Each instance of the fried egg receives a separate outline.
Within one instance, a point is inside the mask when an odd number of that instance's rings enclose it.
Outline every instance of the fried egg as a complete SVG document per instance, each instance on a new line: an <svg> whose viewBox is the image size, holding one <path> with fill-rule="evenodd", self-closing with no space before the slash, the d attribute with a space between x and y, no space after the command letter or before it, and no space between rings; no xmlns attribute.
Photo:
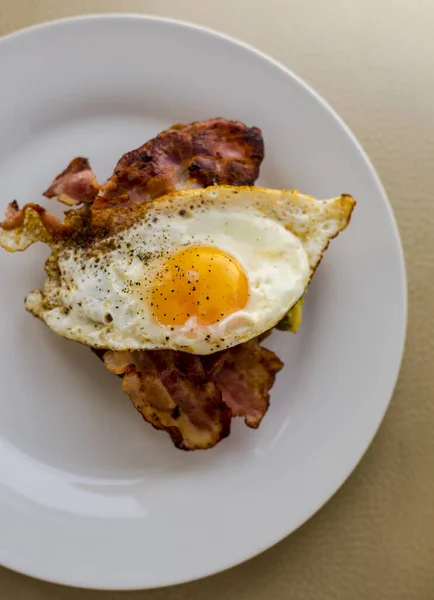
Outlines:
<svg viewBox="0 0 434 600"><path fill-rule="evenodd" d="M301 297L330 240L347 226L355 201L349 196L321 201L294 191L282 191L256 187L215 186L210 188L179 191L146 204L138 205L134 216L107 235L93 238L87 244L56 243L47 268L48 278L44 291L34 291L26 298L26 308L60 335L97 348L116 350L174 349L197 354L209 354L254 338L276 325Z"/></svg>

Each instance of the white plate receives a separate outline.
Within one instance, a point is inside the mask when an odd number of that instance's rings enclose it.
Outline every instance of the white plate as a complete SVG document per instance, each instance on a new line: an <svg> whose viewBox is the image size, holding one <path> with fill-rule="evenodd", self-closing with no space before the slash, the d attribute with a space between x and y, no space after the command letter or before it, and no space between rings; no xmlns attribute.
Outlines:
<svg viewBox="0 0 434 600"><path fill-rule="evenodd" d="M237 422L229 438L208 452L185 453L175 449L166 435L156 432L141 419L122 392L117 378L106 371L88 349L60 338L23 310L23 297L43 281L42 262L48 250L38 245L19 255L0 254L3 291L1 296L0 513L0 558L4 565L34 576L71 585L102 588L142 588L174 584L217 572L254 556L296 529L329 499L355 467L376 432L391 397L402 355L406 320L406 285L402 252L395 222L382 187L364 152L344 124L314 92L281 65L253 49L221 35L183 23L146 17L113 15L59 21L26 30L0 40L0 175L3 208L13 197L22 202L37 201L51 179L74 155L88 155L100 180L109 175L118 157L173 123L222 116L262 127L267 151L259 183L273 187L293 187L323 198L347 192L359 200L350 228L333 243L311 285L301 332L297 336L275 332L270 343L286 364L273 390L271 407L258 432Z"/></svg>

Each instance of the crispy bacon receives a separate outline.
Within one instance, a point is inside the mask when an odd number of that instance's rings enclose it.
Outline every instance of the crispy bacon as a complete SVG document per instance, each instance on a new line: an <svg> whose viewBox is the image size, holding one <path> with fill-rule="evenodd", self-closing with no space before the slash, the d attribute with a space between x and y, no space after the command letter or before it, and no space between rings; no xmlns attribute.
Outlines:
<svg viewBox="0 0 434 600"><path fill-rule="evenodd" d="M108 370L123 377L122 387L144 419L158 429L166 429L177 447L186 450L210 448L229 435L232 416L243 416L248 427L257 428L269 406L269 391L274 382L276 373L282 368L283 364L274 353L260 346L257 339L210 356L199 356L172 351L99 352Z"/></svg>
<svg viewBox="0 0 434 600"><path fill-rule="evenodd" d="M81 157L77 157L71 161L64 171L57 176L49 188L42 194L48 198L56 197L61 202L70 206L93 202L100 189L100 187L96 180L96 176L91 169L88 159Z"/></svg>
<svg viewBox="0 0 434 600"><path fill-rule="evenodd" d="M148 201L179 189L205 187L215 184L238 185L252 185L258 176L260 164L264 155L264 146L260 130L256 127L250 128L240 122L219 118L201 122L197 122L184 126L177 125L163 132L137 149L127 153L120 159L111 178L103 185L101 195L95 199L94 209L98 210L117 203L117 198L126 193L133 202Z"/></svg>
<svg viewBox="0 0 434 600"><path fill-rule="evenodd" d="M122 387L130 397L136 409L142 414L143 418L157 429L164 429L169 433L176 447L186 450L205 449L213 446L220 440L229 435L232 411L222 400L222 394L217 385L206 377L200 357L171 351L135 352L116 352L108 351L102 356L106 366L112 372L123 376Z"/></svg>
<svg viewBox="0 0 434 600"><path fill-rule="evenodd" d="M225 352L223 363L219 371L215 371L214 364L213 378L222 392L223 400L231 409L234 416L243 416L247 425L253 428L258 427L269 406L269 391L274 384L276 373L284 366L281 360L271 351L259 345L258 340L254 339L246 343L236 346Z"/></svg>

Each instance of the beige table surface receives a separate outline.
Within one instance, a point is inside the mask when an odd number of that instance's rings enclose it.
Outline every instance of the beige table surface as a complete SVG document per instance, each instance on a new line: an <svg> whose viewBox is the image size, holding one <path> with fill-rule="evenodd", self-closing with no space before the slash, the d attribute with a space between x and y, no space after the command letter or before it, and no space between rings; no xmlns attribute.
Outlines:
<svg viewBox="0 0 434 600"><path fill-rule="evenodd" d="M213 599L286 600L434 600L434 0L142 0L0 0L0 35L36 22L74 14L116 11L143 12L187 19L229 33L253 44L283 62L316 88L341 114L367 149L386 187L398 219L406 255L410 297L409 329L404 362L396 391L385 420L375 440L358 468L339 492L314 518L289 538L250 562L208 579L174 588L130 593L82 591L51 585L0 568L0 600L86 600L121 598L155 600Z"/></svg>

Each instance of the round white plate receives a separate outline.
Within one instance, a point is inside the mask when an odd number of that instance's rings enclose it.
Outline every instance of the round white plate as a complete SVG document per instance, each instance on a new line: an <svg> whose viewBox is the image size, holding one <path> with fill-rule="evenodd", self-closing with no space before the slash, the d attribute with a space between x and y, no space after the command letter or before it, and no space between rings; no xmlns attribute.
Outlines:
<svg viewBox="0 0 434 600"><path fill-rule="evenodd" d="M351 226L331 245L308 293L302 329L298 335L274 333L270 343L286 364L273 389L271 407L258 431L250 430L238 419L229 438L210 451L187 453L175 449L168 437L146 425L122 392L118 378L106 371L89 349L60 338L23 310L23 296L43 282L43 261L48 251L40 244L19 255L0 254L3 289L0 300L1 345L0 462L0 559L4 565L34 576L71 585L101 588L146 588L183 582L223 570L259 553L295 530L326 502L354 469L380 424L394 388L403 349L406 320L406 285L402 253L396 225L382 186L361 147L335 113L300 80L276 62L253 49L224 36L181 22L127 15L111 15L58 21L26 30L0 40L0 172L2 209L15 197L21 203L41 200L40 193L74 155L88 156L100 181L107 177L121 154L139 145L173 123L222 116L262 128L267 152L259 183L277 188L295 188L322 198L350 192L358 201Z"/></svg>

